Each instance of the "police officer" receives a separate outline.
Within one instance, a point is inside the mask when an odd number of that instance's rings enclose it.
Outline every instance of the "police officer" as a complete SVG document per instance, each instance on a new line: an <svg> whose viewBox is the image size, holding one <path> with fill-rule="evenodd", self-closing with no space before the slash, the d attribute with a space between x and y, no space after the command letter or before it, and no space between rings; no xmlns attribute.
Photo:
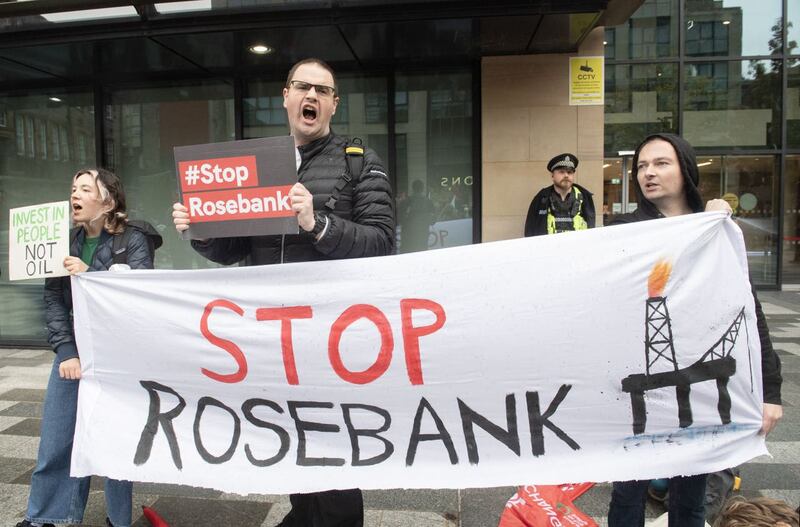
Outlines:
<svg viewBox="0 0 800 527"><path fill-rule="evenodd" d="M547 168L551 173L553 184L540 190L531 202L527 215L525 226L525 237L586 229L595 227L595 211L592 195L588 190L574 183L576 169L579 163L578 157L567 152L553 157L548 163Z"/></svg>

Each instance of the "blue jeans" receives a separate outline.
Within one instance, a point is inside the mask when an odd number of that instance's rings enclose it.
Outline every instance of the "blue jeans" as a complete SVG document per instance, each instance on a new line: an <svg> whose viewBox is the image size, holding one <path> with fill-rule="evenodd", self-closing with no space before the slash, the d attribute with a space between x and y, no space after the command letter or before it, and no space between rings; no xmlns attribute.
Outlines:
<svg viewBox="0 0 800 527"><path fill-rule="evenodd" d="M59 362L56 357L52 368L44 403L37 465L32 475L26 519L32 522L62 524L81 524L89 492L90 477L74 478L69 476L72 449L76 418L79 381L61 379L58 372ZM105 496L108 516L114 527L127 527L131 526L132 482L107 479L105 483Z"/></svg>
<svg viewBox="0 0 800 527"><path fill-rule="evenodd" d="M685 477L675 477L669 479L669 527L705 527L705 491L707 474ZM644 527L644 521L646 496L649 480L614 482L612 496L608 518L608 527Z"/></svg>

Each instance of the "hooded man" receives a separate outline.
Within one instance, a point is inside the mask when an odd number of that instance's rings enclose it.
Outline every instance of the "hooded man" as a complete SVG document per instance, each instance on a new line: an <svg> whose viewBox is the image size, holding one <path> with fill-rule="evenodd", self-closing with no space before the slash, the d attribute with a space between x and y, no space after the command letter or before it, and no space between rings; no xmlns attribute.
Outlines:
<svg viewBox="0 0 800 527"><path fill-rule="evenodd" d="M633 180L638 202L637 211L614 218L611 225L628 223L714 210L732 211L729 204L721 199L711 200L704 206L698 187L699 175L694 150L690 144L677 135L664 133L649 136L637 147L633 159L636 176ZM707 474L669 478L669 527L703 527L705 523L705 493ZM764 313L753 290L757 322L762 351L762 368L764 400L762 434L768 434L782 417L780 360L772 347ZM614 482L608 520L609 527L635 527L644 525L644 507L649 480Z"/></svg>
<svg viewBox="0 0 800 527"><path fill-rule="evenodd" d="M574 183L576 170L580 160L574 155L567 152L553 157L548 163L547 168L551 173L553 184L540 190L530 204L525 223L525 237L587 229L595 227L595 211L592 195L588 190Z"/></svg>

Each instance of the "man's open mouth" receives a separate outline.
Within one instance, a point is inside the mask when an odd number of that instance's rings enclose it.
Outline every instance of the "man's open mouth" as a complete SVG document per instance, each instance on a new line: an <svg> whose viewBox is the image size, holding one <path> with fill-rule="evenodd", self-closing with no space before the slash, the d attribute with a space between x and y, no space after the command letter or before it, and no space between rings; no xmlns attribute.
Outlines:
<svg viewBox="0 0 800 527"><path fill-rule="evenodd" d="M317 112L314 108L309 106L305 106L302 110L302 114L305 119L314 120L317 116Z"/></svg>

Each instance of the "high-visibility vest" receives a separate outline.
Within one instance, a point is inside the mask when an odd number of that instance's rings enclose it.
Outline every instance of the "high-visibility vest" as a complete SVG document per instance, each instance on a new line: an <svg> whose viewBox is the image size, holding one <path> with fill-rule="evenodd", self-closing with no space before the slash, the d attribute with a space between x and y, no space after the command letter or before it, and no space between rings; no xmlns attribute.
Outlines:
<svg viewBox="0 0 800 527"><path fill-rule="evenodd" d="M588 229L588 225L585 219L581 216L580 212L583 206L583 196L581 191L575 186L571 188L578 206L572 219L573 230L584 230ZM547 226L547 234L554 234L558 232L566 232L563 230L560 231L556 229L556 219L552 212L552 211L548 203Z"/></svg>

